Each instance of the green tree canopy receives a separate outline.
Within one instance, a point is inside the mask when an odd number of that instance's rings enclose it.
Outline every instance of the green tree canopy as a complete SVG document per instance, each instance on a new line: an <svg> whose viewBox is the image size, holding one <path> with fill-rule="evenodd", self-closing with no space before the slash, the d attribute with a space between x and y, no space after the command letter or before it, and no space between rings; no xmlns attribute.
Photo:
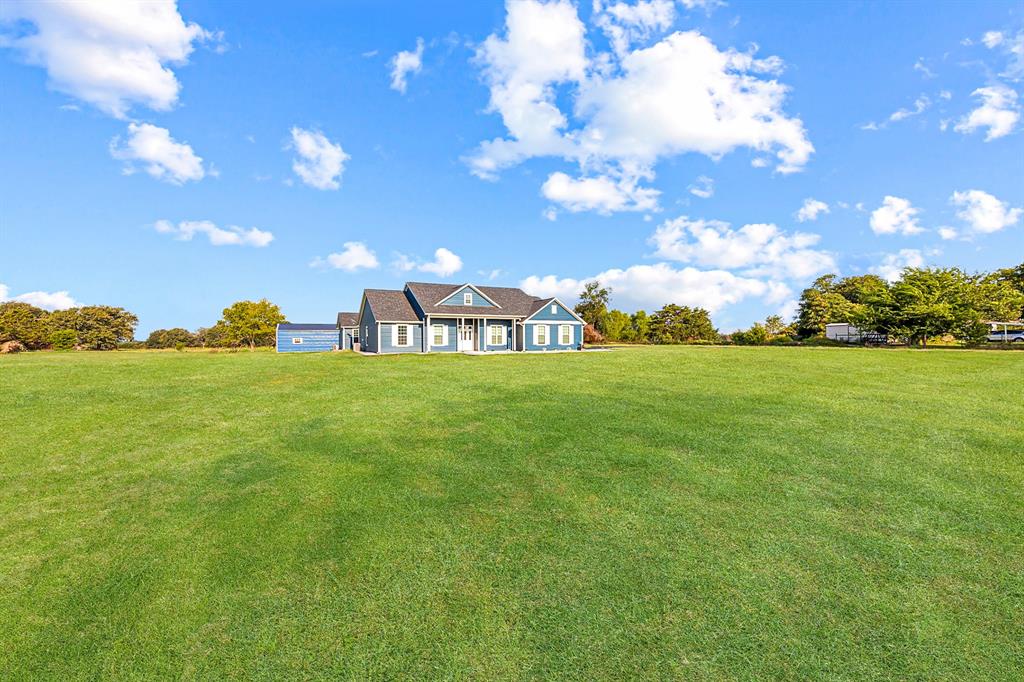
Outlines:
<svg viewBox="0 0 1024 682"><path fill-rule="evenodd" d="M617 309L608 312L605 318L605 328L603 333L607 340L612 341L626 341L631 334L631 319L629 315Z"/></svg>
<svg viewBox="0 0 1024 682"><path fill-rule="evenodd" d="M183 328L174 328L170 329L159 329L152 332L146 340L146 348L164 349L177 347L179 344L190 347L199 345L196 335Z"/></svg>
<svg viewBox="0 0 1024 682"><path fill-rule="evenodd" d="M715 341L719 339L719 334L712 323L709 312L702 308L693 308L668 303L650 317L650 338L655 343L681 343L689 341Z"/></svg>
<svg viewBox="0 0 1024 682"><path fill-rule="evenodd" d="M648 343L651 341L650 318L644 310L637 310L631 317L632 341L639 343Z"/></svg>
<svg viewBox="0 0 1024 682"><path fill-rule="evenodd" d="M225 340L231 344L248 345L252 349L259 345L273 345L276 325L286 320L279 307L265 299L258 301L239 301L224 309L221 322L225 326Z"/></svg>
<svg viewBox="0 0 1024 682"><path fill-rule="evenodd" d="M90 350L113 350L121 343L131 341L134 336L134 331L138 323L138 318L130 312L120 307L102 306L86 306L56 311L50 314L50 320L53 331L70 330L74 332L80 344Z"/></svg>
<svg viewBox="0 0 1024 682"><path fill-rule="evenodd" d="M0 343L8 341L18 341L31 350L47 347L52 330L48 312L24 302L11 301L0 304Z"/></svg>
<svg viewBox="0 0 1024 682"><path fill-rule="evenodd" d="M583 292L579 296L579 302L575 307L575 312L588 323L595 327L600 333L605 334L605 319L607 315L607 307L612 291L610 287L602 287L598 281L586 282Z"/></svg>

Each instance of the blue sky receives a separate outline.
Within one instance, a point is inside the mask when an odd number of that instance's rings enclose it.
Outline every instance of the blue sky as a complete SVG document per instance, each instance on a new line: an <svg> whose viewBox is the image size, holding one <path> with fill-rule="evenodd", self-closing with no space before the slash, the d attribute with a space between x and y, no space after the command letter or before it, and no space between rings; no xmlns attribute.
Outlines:
<svg viewBox="0 0 1024 682"><path fill-rule="evenodd" d="M594 276L613 287L613 305L629 311L673 302L708 307L724 332L792 306L801 288L822 272L896 274L902 265L952 265L983 271L1024 261L1024 20L1019 3L864 3L544 2L387 2L261 3L40 4L8 2L0 12L0 297L59 307L75 303L123 305L140 316L139 336L159 327L210 325L234 299L268 297L293 321L331 321L338 310L355 310L363 287L399 287L408 280L488 283L569 298Z"/></svg>

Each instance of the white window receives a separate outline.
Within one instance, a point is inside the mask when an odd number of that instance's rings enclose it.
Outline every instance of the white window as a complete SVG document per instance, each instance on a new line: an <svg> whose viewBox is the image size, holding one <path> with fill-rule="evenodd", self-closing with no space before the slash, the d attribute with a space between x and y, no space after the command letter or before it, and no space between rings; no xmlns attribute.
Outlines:
<svg viewBox="0 0 1024 682"><path fill-rule="evenodd" d="M396 325L396 337L395 346L406 346L411 345L408 325Z"/></svg>
<svg viewBox="0 0 1024 682"><path fill-rule="evenodd" d="M550 311L552 315L556 315L558 311L558 305L553 303L550 307Z"/></svg>
<svg viewBox="0 0 1024 682"><path fill-rule="evenodd" d="M443 324L432 325L432 345L437 346L447 346L447 326Z"/></svg>
<svg viewBox="0 0 1024 682"><path fill-rule="evenodd" d="M572 343L572 337L573 337L571 325L560 325L559 330L559 343L562 345L568 345Z"/></svg>
<svg viewBox="0 0 1024 682"><path fill-rule="evenodd" d="M464 305L470 306L473 302L473 297L471 292L467 292L463 294L463 299Z"/></svg>
<svg viewBox="0 0 1024 682"><path fill-rule="evenodd" d="M504 325L491 325L489 329L489 345L496 346L502 346L506 344L505 329Z"/></svg>
<svg viewBox="0 0 1024 682"><path fill-rule="evenodd" d="M548 325L534 325L534 345L548 345Z"/></svg>
<svg viewBox="0 0 1024 682"><path fill-rule="evenodd" d="M292 340L292 344L295 345L300 345L303 343L303 339L300 337L293 337Z"/></svg>

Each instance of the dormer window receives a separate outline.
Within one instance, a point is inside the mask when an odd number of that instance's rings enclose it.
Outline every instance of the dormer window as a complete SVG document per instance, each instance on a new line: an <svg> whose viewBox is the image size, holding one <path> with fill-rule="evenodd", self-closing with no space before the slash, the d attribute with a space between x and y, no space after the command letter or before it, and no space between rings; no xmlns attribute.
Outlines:
<svg viewBox="0 0 1024 682"><path fill-rule="evenodd" d="M473 302L473 297L471 292L467 292L463 294L463 303L467 306L471 306Z"/></svg>

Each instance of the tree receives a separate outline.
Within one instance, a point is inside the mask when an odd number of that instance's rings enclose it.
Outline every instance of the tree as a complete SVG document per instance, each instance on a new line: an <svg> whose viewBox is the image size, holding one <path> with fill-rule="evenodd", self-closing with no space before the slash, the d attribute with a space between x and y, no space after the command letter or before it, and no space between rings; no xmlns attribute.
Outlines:
<svg viewBox="0 0 1024 682"><path fill-rule="evenodd" d="M767 345L771 339L771 335L765 325L756 321L749 330L744 331L738 330L731 335L732 341L739 345Z"/></svg>
<svg viewBox="0 0 1024 682"><path fill-rule="evenodd" d="M650 318L644 310L638 310L631 316L631 322L633 341L639 343L649 343L651 339Z"/></svg>
<svg viewBox="0 0 1024 682"><path fill-rule="evenodd" d="M23 302L10 301L0 304L0 343L8 341L18 341L28 349L39 349L47 346L52 329L50 323L50 314L44 310Z"/></svg>
<svg viewBox="0 0 1024 682"><path fill-rule="evenodd" d="M223 310L223 318L218 324L223 324L225 328L225 340L229 343L239 345L246 344L252 349L259 345L273 345L276 325L287 321L278 306L265 299L258 301L240 301Z"/></svg>
<svg viewBox="0 0 1024 682"><path fill-rule="evenodd" d="M693 308L671 304L667 304L650 317L650 339L656 343L682 343L690 341L718 341L719 335L711 321L708 311L701 308Z"/></svg>
<svg viewBox="0 0 1024 682"><path fill-rule="evenodd" d="M631 327L631 319L629 315L619 310L612 310L606 314L605 323L604 336L611 341L626 341Z"/></svg>
<svg viewBox="0 0 1024 682"><path fill-rule="evenodd" d="M120 307L102 306L86 306L57 311L50 314L51 325L54 331L65 330L73 330L81 345L92 350L111 350L116 348L118 344L132 340L139 320L134 314Z"/></svg>
<svg viewBox="0 0 1024 682"><path fill-rule="evenodd" d="M53 332L49 338L49 344L55 350L72 350L78 345L79 341L75 332L69 329L64 329Z"/></svg>
<svg viewBox="0 0 1024 682"><path fill-rule="evenodd" d="M1012 268L1008 268L997 270L992 274L992 278L997 281L1006 284L1024 297L1024 263L1021 264ZM1017 319L1024 319L1024 304L1022 304L1019 309L1016 315L1004 319L1008 321L1012 318Z"/></svg>
<svg viewBox="0 0 1024 682"><path fill-rule="evenodd" d="M181 346L184 347L191 347L199 345L197 337L186 329L180 328L174 328L170 329L159 329L152 332L147 339L146 344L147 348L163 349Z"/></svg>
<svg viewBox="0 0 1024 682"><path fill-rule="evenodd" d="M818 336L824 334L826 324L834 322L849 322L856 312L856 306L837 289L836 275L828 274L820 277L808 288L803 291L800 299L797 323L797 334L802 337Z"/></svg>
<svg viewBox="0 0 1024 682"><path fill-rule="evenodd" d="M957 268L906 268L900 280L892 285L889 296L874 302L877 330L899 337L906 338L909 343L926 345L929 338L949 334L961 339L974 340L984 336L985 328L982 322L983 315L977 301L976 280Z"/></svg>
<svg viewBox="0 0 1024 682"><path fill-rule="evenodd" d="M575 307L575 312L588 323L592 325L601 333L605 334L605 319L607 315L607 305L613 289L606 287L601 287L599 282L593 281L585 284L584 291L579 294L579 302Z"/></svg>

